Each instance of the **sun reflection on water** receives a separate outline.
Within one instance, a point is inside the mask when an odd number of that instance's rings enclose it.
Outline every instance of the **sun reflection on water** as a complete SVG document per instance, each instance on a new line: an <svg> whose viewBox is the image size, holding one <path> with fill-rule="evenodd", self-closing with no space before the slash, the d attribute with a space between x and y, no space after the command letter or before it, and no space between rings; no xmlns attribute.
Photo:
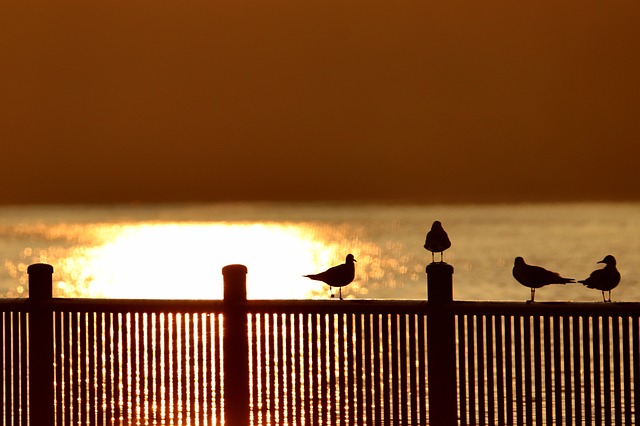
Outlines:
<svg viewBox="0 0 640 426"><path fill-rule="evenodd" d="M302 275L321 270L335 263L343 263L345 254L340 244L318 238L319 229L311 225L255 223L245 224L219 223L145 223L141 224L76 225L84 228L82 235L83 243L66 250L49 249L42 260L55 265L54 291L57 296L73 297L222 299L222 266L238 263L248 265L247 292L250 299L327 297L328 289L324 284L305 279ZM81 235L77 230L68 231L67 235Z"/></svg>

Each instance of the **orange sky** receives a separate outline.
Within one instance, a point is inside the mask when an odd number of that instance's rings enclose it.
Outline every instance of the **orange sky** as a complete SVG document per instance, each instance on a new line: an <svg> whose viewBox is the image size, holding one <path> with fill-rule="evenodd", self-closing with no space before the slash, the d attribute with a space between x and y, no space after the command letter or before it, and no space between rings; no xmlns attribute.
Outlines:
<svg viewBox="0 0 640 426"><path fill-rule="evenodd" d="M0 203L261 200L507 201L640 199L640 3L636 0L532 1L390 0L319 0L85 1L68 0L0 3L0 177L3 183Z"/></svg>

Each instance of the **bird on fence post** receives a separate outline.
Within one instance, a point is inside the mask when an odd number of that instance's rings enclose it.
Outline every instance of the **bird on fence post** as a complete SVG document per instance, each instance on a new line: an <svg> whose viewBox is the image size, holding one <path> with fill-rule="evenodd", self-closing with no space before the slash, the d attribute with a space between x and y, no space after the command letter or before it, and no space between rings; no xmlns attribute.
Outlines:
<svg viewBox="0 0 640 426"><path fill-rule="evenodd" d="M562 284L573 283L576 281L572 278L567 278L561 277L558 273L550 271L541 267L527 264L522 257L519 256L515 258L514 266L512 272L515 279L522 285L531 289L531 299L526 303L530 303L534 301L535 293L535 289L551 284Z"/></svg>
<svg viewBox="0 0 640 426"><path fill-rule="evenodd" d="M446 231L444 230L440 221L434 221L432 225L431 230L427 233L424 248L432 253L432 263L435 263L434 258L435 252L439 252L441 256L440 257L440 262L443 263L443 252L447 249L451 247L451 242Z"/></svg>
<svg viewBox="0 0 640 426"><path fill-rule="evenodd" d="M621 276L616 267L616 259L611 255L607 255L605 258L597 263L605 263L605 268L593 271L587 279L578 281L587 287L602 291L603 301L606 302L611 302L611 290L615 288L619 284ZM605 300L605 291L609 292L609 298Z"/></svg>
<svg viewBox="0 0 640 426"><path fill-rule="evenodd" d="M332 267L321 273L305 275L303 276L314 280L321 281L327 284L331 287L339 287L339 296L342 301L341 288L351 283L355 277L355 266L354 262L357 262L352 254L348 254L344 264L339 265ZM332 292L330 297L334 297Z"/></svg>

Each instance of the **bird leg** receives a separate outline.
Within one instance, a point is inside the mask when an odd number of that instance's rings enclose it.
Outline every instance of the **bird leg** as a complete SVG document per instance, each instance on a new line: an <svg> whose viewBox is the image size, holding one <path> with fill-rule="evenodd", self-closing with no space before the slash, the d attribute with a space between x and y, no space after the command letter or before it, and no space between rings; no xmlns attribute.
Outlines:
<svg viewBox="0 0 640 426"><path fill-rule="evenodd" d="M339 289L339 297L341 301L342 299L341 290L341 286Z"/></svg>
<svg viewBox="0 0 640 426"><path fill-rule="evenodd" d="M605 297L605 291L602 291L603 298L603 302L605 302L606 304L607 301Z"/></svg>
<svg viewBox="0 0 640 426"><path fill-rule="evenodd" d="M432 254L432 263L435 263L435 255L433 251Z"/></svg>
<svg viewBox="0 0 640 426"><path fill-rule="evenodd" d="M526 303L530 303L534 301L535 293L535 288L531 288L531 299Z"/></svg>

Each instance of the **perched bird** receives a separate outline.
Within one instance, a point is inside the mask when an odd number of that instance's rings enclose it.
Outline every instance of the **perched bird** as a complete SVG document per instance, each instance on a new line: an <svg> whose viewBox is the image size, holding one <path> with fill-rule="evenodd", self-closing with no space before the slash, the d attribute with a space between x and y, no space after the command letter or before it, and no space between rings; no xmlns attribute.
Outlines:
<svg viewBox="0 0 640 426"><path fill-rule="evenodd" d="M527 264L522 257L516 257L515 260L512 272L515 279L521 284L531 289L531 299L527 302L529 303L534 301L535 293L535 289L551 284L559 284L574 283L575 279L561 277L558 273L550 271L541 267Z"/></svg>
<svg viewBox="0 0 640 426"><path fill-rule="evenodd" d="M424 248L432 253L432 262L434 262L434 253L438 251L441 255L440 262L444 261L443 260L443 252L447 249L451 247L451 242L445 230L444 230L440 221L435 221L432 225L431 230L427 233Z"/></svg>
<svg viewBox="0 0 640 426"><path fill-rule="evenodd" d="M354 280L355 274L355 267L354 263L356 260L352 254L348 254L344 264L338 265L330 268L323 272L316 274L305 275L303 276L315 280L322 281L332 287L338 287L340 299L342 299L341 292L341 287L348 285Z"/></svg>
<svg viewBox="0 0 640 426"><path fill-rule="evenodd" d="M615 288L619 284L621 276L616 267L616 259L611 255L607 255L605 258L597 263L605 263L605 268L593 271L587 279L578 281L589 288L597 289L602 291L603 299L604 302L611 302L611 290ZM605 291L609 292L609 298L605 300Z"/></svg>

